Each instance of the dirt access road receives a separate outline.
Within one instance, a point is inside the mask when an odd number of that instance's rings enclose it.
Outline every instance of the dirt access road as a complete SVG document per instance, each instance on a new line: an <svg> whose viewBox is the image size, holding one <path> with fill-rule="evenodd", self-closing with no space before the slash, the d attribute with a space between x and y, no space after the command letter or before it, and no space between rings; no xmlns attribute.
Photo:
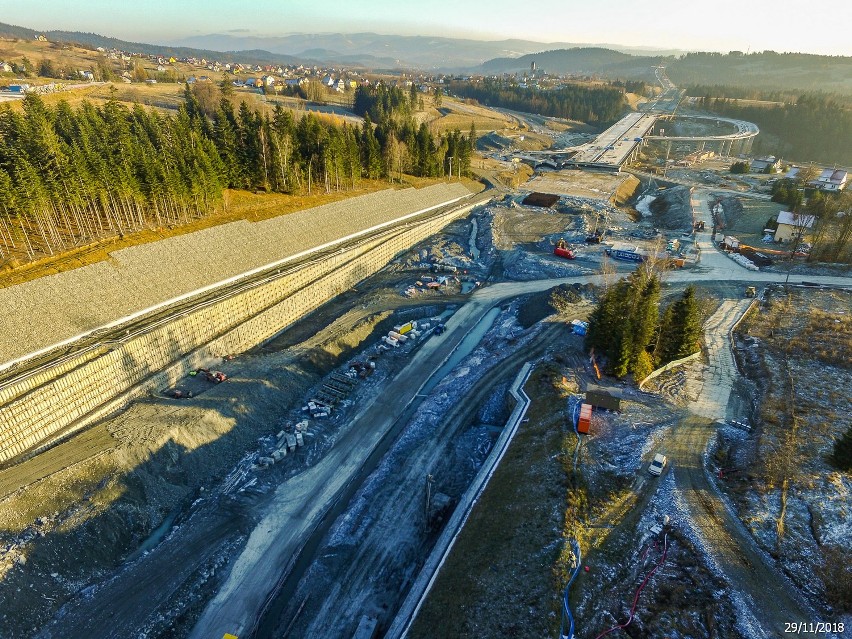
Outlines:
<svg viewBox="0 0 852 639"><path fill-rule="evenodd" d="M279 488L266 517L256 528L220 594L206 609L193 636L210 636L247 627L253 624L269 593L275 589L278 580L324 513L334 502L347 480L381 439L393 416L412 398L416 391L491 306L503 300L527 293L545 290L560 283L600 281L597 277L575 278L499 284L481 290L451 318L446 335L427 342L393 384L388 385L384 394L362 413L331 453L332 457L295 480L286 482ZM170 565L161 570L153 570L150 574L134 573L129 581L137 586L103 599L96 592L95 601L81 601L77 612L88 619L79 626L92 636L133 636L136 631L124 632L120 629L141 629L162 598L174 589ZM751 273L723 257L730 266L733 280L754 281L758 279L769 281L784 281L778 274ZM671 281L706 281L718 278L706 265L695 272L680 272L669 275ZM226 522L209 522L212 530L221 530L221 540L239 531L229 530ZM117 625L114 608L103 601L122 601L122 622ZM827 283L850 282L841 278L810 278ZM183 549L184 553L196 553L195 546ZM178 559L180 548L171 555Z"/></svg>
<svg viewBox="0 0 852 639"><path fill-rule="evenodd" d="M418 352L403 372L354 419L350 429L318 465L279 487L266 516L256 528L218 595L207 606L191 635L192 639L202 639L226 632L239 635L252 628L266 602L310 535L347 484L348 478L355 473L432 374L491 307L503 300L527 293L542 291L562 283L598 281L599 276L498 284L480 290L449 320L444 337L430 339ZM756 274L764 281L779 281L780 275L747 272L731 260L733 280L753 281ZM702 281L718 279L710 269L672 274L670 281ZM839 278L811 278L829 284L849 284L851 280Z"/></svg>
<svg viewBox="0 0 852 639"><path fill-rule="evenodd" d="M817 622L816 616L756 547L749 534L727 506L710 480L705 467L704 454L715 433L714 421L741 416L728 414L733 385L737 375L729 335L731 329L750 305L750 300L725 300L705 324L705 339L708 350L708 362L697 375L693 374L687 379L687 388L696 390L697 400L689 405L692 416L674 428L662 444L672 463L676 494L689 516L688 524L703 542L708 555L729 581L733 598L742 617L739 621L742 630L751 636L771 639L785 635L785 624L791 622Z"/></svg>
<svg viewBox="0 0 852 639"><path fill-rule="evenodd" d="M291 603L279 626L290 628L289 637L332 637L340 635L348 628L354 629L363 614L371 612L379 619L379 627L386 627L401 603L422 562L436 540L425 529L423 481L427 473L441 475L448 472L446 464L451 463L454 440L475 415L497 385L517 374L524 361L541 356L547 347L568 330L563 323L549 323L520 348L514 348L460 397L455 398L449 411L443 413L435 426L417 447L406 451L405 464L393 464L379 491L370 495L369 513L360 512L351 544L335 543L317 550L315 557L322 557L323 564L337 567L328 584L325 570L318 571L320 576L309 580L306 591L300 585L298 597L287 596ZM291 588L300 581L301 575L294 573L287 578Z"/></svg>

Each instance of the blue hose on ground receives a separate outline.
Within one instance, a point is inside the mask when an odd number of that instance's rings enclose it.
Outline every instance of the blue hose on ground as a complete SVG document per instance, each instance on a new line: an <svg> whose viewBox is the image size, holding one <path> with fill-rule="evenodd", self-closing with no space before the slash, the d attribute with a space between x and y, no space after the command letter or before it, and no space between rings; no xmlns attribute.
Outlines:
<svg viewBox="0 0 852 639"><path fill-rule="evenodd" d="M578 542L572 539L571 543L576 561L576 565L572 574L564 590L562 612L562 621L560 631L560 639L573 639L574 633L574 619L569 604L569 590L580 569L581 563L581 554ZM567 633L566 630L566 623L567 625Z"/></svg>
<svg viewBox="0 0 852 639"><path fill-rule="evenodd" d="M577 444L575 448L574 459L574 470L576 471L579 454L580 449L582 445L582 440L578 428L578 420L582 402L582 398L575 396L570 396L568 402L569 409L572 413L571 421L573 429L577 437Z"/></svg>

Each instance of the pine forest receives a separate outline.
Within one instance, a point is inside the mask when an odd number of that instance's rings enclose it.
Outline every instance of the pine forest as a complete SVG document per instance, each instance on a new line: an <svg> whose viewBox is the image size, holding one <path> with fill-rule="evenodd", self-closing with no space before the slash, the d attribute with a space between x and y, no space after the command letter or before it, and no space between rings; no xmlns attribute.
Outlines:
<svg viewBox="0 0 852 639"><path fill-rule="evenodd" d="M252 109L244 102L236 109L224 95L212 109L203 109L197 94L187 85L184 102L175 114L164 114L137 104L130 108L112 99L99 107L85 101L76 108L63 101L49 107L38 95L27 94L20 112L7 107L0 108L0 259L18 256L31 259L60 252L111 235L122 235L144 228L184 224L222 209L224 188L297 195L357 189L360 179L400 179L404 173L430 177L468 173L475 131L466 136L456 130L436 137L423 125L415 129L410 118L398 126L387 116L375 127L368 114L362 126L336 123L307 112L298 118L278 104L269 116Z"/></svg>

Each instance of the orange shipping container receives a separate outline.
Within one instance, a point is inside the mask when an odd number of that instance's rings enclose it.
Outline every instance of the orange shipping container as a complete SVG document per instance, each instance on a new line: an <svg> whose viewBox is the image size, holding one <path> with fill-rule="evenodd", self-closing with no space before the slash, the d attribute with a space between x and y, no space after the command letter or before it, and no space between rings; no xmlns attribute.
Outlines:
<svg viewBox="0 0 852 639"><path fill-rule="evenodd" d="M579 418L577 426L577 430L579 433L588 434L590 429L592 412L592 405L583 403L581 406Z"/></svg>

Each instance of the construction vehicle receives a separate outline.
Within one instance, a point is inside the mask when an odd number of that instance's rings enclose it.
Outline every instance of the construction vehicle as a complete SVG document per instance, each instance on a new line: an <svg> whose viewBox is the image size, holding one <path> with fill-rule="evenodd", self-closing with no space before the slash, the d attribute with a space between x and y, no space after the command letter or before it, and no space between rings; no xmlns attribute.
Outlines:
<svg viewBox="0 0 852 639"><path fill-rule="evenodd" d="M754 286L748 286L745 290L745 297L748 298L752 298L756 297L756 287Z"/></svg>
<svg viewBox="0 0 852 639"><path fill-rule="evenodd" d="M575 259L576 256L573 250L569 249L564 239L559 239L553 251L554 255L562 257L568 259Z"/></svg>
<svg viewBox="0 0 852 639"><path fill-rule="evenodd" d="M585 242L588 244L597 244L601 243L602 232L597 230L585 238Z"/></svg>
<svg viewBox="0 0 852 639"><path fill-rule="evenodd" d="M227 375L220 371L212 371L205 368L200 368L196 370L196 374L203 373L207 381L218 384L227 380Z"/></svg>

